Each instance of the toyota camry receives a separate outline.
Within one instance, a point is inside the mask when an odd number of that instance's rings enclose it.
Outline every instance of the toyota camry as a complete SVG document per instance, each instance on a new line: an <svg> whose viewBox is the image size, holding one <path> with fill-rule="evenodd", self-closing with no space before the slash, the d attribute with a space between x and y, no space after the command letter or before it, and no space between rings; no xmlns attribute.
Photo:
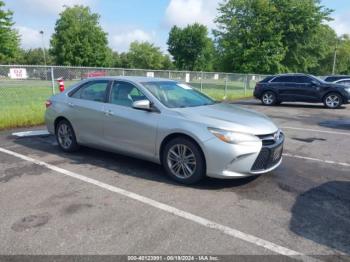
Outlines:
<svg viewBox="0 0 350 262"><path fill-rule="evenodd" d="M59 147L66 152L76 151L81 145L124 154L162 164L167 174L175 180L185 184L193 184L206 176L218 178L239 178L266 173L278 167L281 163L284 139L284 135L269 118L260 113L227 103L219 103L186 84L172 80L140 77L102 77L83 80L65 91L50 98L46 103L47 110L45 116L48 131L56 136Z"/></svg>

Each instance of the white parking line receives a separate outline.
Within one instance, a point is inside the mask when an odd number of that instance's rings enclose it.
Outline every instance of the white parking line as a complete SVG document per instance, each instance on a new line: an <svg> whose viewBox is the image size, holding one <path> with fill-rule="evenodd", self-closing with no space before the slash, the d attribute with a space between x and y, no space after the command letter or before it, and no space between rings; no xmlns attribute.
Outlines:
<svg viewBox="0 0 350 262"><path fill-rule="evenodd" d="M46 129L44 130L34 130L19 132L12 133L13 136L22 137L26 137L39 136L50 135L50 134Z"/></svg>
<svg viewBox="0 0 350 262"><path fill-rule="evenodd" d="M350 164L348 163L341 162L337 162L330 160L325 160L314 158L302 156L287 153L283 153L283 156L296 158L301 159L313 161L326 163L330 164L334 164L347 167L350 167Z"/></svg>
<svg viewBox="0 0 350 262"><path fill-rule="evenodd" d="M291 127L285 126L287 127L281 127L282 130L285 129L297 130L304 131L318 132L323 133L335 134L339 135L343 135L350 136L350 131L349 133L341 132L331 131L315 129L299 128L295 127Z"/></svg>
<svg viewBox="0 0 350 262"><path fill-rule="evenodd" d="M0 147L0 152L11 155L26 161L31 162L67 176L95 185L99 187L132 199L136 200L145 204L151 206L185 219L201 225L208 228L213 229L230 236L264 248L276 253L286 256L293 257L297 256L304 261L320 261L302 253L289 249L271 242L243 232L238 230L209 220L204 218L168 205L143 196L99 181L64 169L26 156Z"/></svg>

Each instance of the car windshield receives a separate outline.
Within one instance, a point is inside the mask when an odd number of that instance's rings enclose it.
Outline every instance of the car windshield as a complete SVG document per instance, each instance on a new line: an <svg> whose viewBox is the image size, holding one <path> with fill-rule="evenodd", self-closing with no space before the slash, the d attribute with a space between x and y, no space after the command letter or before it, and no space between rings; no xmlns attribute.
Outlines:
<svg viewBox="0 0 350 262"><path fill-rule="evenodd" d="M318 81L322 83L324 83L326 82L322 79L316 76L312 75L309 75L314 78Z"/></svg>
<svg viewBox="0 0 350 262"><path fill-rule="evenodd" d="M154 95L161 103L167 107L172 108L197 107L196 106L210 105L215 103L215 101L207 96L201 93L190 86L186 84L179 83L172 81L157 81L153 82L145 82L141 84Z"/></svg>

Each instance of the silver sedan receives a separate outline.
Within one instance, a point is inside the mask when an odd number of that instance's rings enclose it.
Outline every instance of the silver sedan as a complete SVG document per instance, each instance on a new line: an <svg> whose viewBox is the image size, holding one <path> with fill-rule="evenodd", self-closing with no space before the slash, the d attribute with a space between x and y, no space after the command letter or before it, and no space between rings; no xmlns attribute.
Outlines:
<svg viewBox="0 0 350 262"><path fill-rule="evenodd" d="M186 84L171 80L141 77L105 77L87 79L80 82L64 92L50 98L46 103L47 108L45 118L47 127L50 133L55 134L59 145L63 151L70 152L77 150L82 145L124 154L162 164L167 174L177 181L186 184L191 184L197 182L205 176L220 178L240 178L269 172L279 166L282 160L284 136L271 120L263 114L226 103L218 103Z"/></svg>

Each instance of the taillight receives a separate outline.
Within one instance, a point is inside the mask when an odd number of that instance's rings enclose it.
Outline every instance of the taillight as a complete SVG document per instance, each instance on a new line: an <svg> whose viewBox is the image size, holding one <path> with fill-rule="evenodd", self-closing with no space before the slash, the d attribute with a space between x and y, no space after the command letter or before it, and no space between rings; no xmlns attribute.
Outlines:
<svg viewBox="0 0 350 262"><path fill-rule="evenodd" d="M261 84L260 83L256 83L255 89L256 88L262 87L261 86Z"/></svg>
<svg viewBox="0 0 350 262"><path fill-rule="evenodd" d="M48 99L45 103L46 108L50 107L52 104L53 103L49 100Z"/></svg>

